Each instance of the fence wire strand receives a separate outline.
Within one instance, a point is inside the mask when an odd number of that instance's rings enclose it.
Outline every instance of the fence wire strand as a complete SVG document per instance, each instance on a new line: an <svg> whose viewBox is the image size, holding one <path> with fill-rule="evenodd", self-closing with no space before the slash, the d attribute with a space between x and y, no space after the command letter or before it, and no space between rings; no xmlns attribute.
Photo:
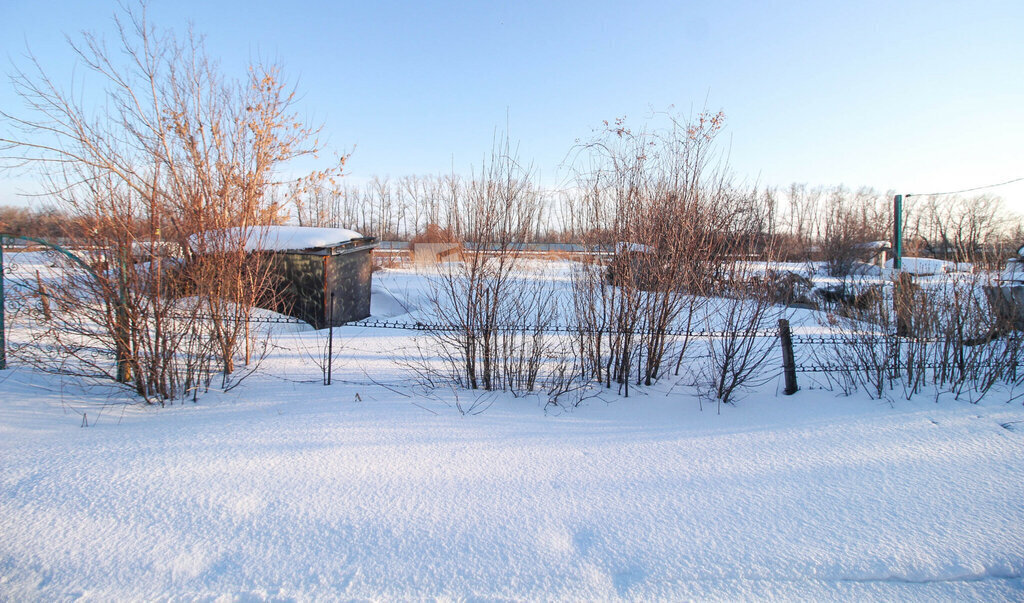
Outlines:
<svg viewBox="0 0 1024 603"><path fill-rule="evenodd" d="M899 345L919 343L939 343L943 339L934 337L896 336L883 332L853 333L795 334L791 335L793 345L865 345L865 337L877 338L880 346L884 339ZM364 319L335 325L339 327L397 330L424 333L450 333L479 331L479 328L461 325L374 319ZM594 330L571 325L549 325L515 324L511 325L494 325L488 328L493 332L568 335L617 335L625 332L614 329ZM687 337L697 339L719 339L733 337L774 338L779 337L779 329L766 329L749 332L738 332L707 330L670 329L664 332L647 329L631 331L632 335L645 335L660 334L673 337ZM878 368L872 364L808 363L794 366L796 373L827 373L872 370ZM309 325L306 321L290 316L251 316L222 318L226 322L246 322L252 324L282 324ZM213 320L212 316L194 315L169 315L169 319L182 321ZM916 368L933 369L942 368L945 364L938 362L914 363ZM977 366L987 366L992 363L985 363Z"/></svg>

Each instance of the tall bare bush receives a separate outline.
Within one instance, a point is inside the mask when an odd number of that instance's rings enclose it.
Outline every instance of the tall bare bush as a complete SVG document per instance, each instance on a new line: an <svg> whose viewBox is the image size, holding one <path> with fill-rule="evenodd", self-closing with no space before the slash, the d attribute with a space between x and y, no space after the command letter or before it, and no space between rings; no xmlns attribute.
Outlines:
<svg viewBox="0 0 1024 603"><path fill-rule="evenodd" d="M720 411L721 404L733 403L742 391L770 380L777 375L777 371L766 370L768 357L777 349L777 339L767 334L774 333L783 309L776 304L769 293L770 283L755 271L748 262L738 261L730 264L726 277L727 289L721 291L722 296L712 301L706 312L704 323L706 330L714 334L708 342L707 360L702 366L698 386L717 402Z"/></svg>
<svg viewBox="0 0 1024 603"><path fill-rule="evenodd" d="M667 357L675 351L677 367L688 345L687 335L678 335L681 317L688 327L694 312L702 303L727 253L728 244L743 214L727 188L721 166L715 163L713 142L724 122L720 114L702 114L690 121L670 118L668 127L659 132L632 132L621 120L608 124L598 137L580 148L577 190L581 191L570 215L573 225L595 256L611 256L610 263L582 262L574 267L573 294L575 346L589 376L610 388L614 382L626 396L631 383L650 385L666 371Z"/></svg>
<svg viewBox="0 0 1024 603"><path fill-rule="evenodd" d="M440 328L431 331L431 337L448 377L465 388L525 392L544 388L556 397L573 375L565 372L565 357L554 350L560 342L550 331L558 325L559 308L553 284L542 275L532 274L530 264L523 256L523 244L529 241L538 219L539 197L528 170L518 164L507 141L498 144L479 174L468 182L447 180L446 187L453 214L459 216L449 227L450 234L464 243L459 260L437 264L431 278L430 302Z"/></svg>
<svg viewBox="0 0 1024 603"><path fill-rule="evenodd" d="M236 359L250 360L253 342L247 319L268 277L263 259L246 242L255 228L281 220L285 208L279 197L271 194L279 167L288 160L317 151L316 129L305 126L295 113L294 97L276 65L254 63L242 79L227 79L205 52L202 39L191 33L181 41L171 33L160 33L147 22L144 9L127 9L116 21L118 36L113 49L89 33L70 47L95 86L105 92L105 104L94 106L58 86L33 58L30 69L16 72L11 81L27 107L25 116L0 112L7 133L0 140L8 168L28 167L47 183L51 199L87 228L74 241L98 268L66 306L79 314L73 320L96 326L93 335L112 347L118 369L116 376L148 399L163 400L182 394L196 379L182 376L181 368L216 365L226 378L234 372ZM181 357L179 350L214 356L199 362ZM64 336L59 329L47 330L54 337ZM340 163L327 171L340 172Z"/></svg>

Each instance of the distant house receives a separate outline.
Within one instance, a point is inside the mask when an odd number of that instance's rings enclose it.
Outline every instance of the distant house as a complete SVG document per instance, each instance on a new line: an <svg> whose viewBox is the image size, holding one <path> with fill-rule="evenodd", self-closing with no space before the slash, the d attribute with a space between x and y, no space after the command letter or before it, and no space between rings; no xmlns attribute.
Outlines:
<svg viewBox="0 0 1024 603"><path fill-rule="evenodd" d="M462 259L462 246L458 243L437 243L417 242L412 248L412 256L415 263L420 264L431 264Z"/></svg>
<svg viewBox="0 0 1024 603"><path fill-rule="evenodd" d="M142 262L149 261L154 258L182 258L182 247L178 243L162 240L154 240L146 239L132 242L130 247L132 260L136 262Z"/></svg>
<svg viewBox="0 0 1024 603"><path fill-rule="evenodd" d="M885 266L887 259L887 255L891 252L892 246L890 241L873 241L869 242L856 244L854 247L861 258L881 268Z"/></svg>
<svg viewBox="0 0 1024 603"><path fill-rule="evenodd" d="M371 250L378 246L379 240L347 229L282 226L267 226L250 229L247 233L229 232L229 236L245 237L245 251L267 254L274 283L273 295L266 295L260 306L303 320L318 329L368 317L370 313L370 297L372 273ZM217 231L221 235L228 231Z"/></svg>
<svg viewBox="0 0 1024 603"><path fill-rule="evenodd" d="M463 246L458 240L448 229L444 229L435 224L428 224L424 232L412 238L410 242L410 249L413 261L417 264L434 264L449 261L460 261L463 257Z"/></svg>

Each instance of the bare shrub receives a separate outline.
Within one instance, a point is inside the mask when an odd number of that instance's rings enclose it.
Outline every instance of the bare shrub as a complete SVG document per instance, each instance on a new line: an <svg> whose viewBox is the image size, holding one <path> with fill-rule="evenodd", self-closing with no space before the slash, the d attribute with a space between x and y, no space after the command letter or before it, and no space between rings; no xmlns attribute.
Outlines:
<svg viewBox="0 0 1024 603"><path fill-rule="evenodd" d="M708 354L697 385L716 401L719 412L722 404L732 403L743 390L766 382L777 376L777 371L767 370L767 360L777 346L777 338L767 335L774 332L783 309L773 303L766 280L757 275L747 263L737 262L730 267L727 279L729 287L728 296L714 301L706 309L704 322L706 330L714 333L707 344Z"/></svg>
<svg viewBox="0 0 1024 603"><path fill-rule="evenodd" d="M334 371L338 359L344 347L344 341L335 336L335 327L331 326L326 329L311 329L311 333L302 339L298 349L300 356L320 370L322 384L327 386L332 384Z"/></svg>
<svg viewBox="0 0 1024 603"><path fill-rule="evenodd" d="M648 386L664 374L668 355L675 351L677 371L689 344L688 333L694 311L702 305L708 282L719 269L727 250L726 240L736 235L737 206L724 181L721 165L713 167L713 141L723 124L722 114L701 114L691 122L670 118L669 128L659 132L633 132L620 120L606 125L604 132L578 151L589 162L577 174L577 188L582 191L569 217L593 255L614 254L610 263L587 261L575 264L572 277L574 346L586 375L610 388L614 382L622 394L629 395L630 381ZM687 312L685 334L679 337L679 319Z"/></svg>
<svg viewBox="0 0 1024 603"><path fill-rule="evenodd" d="M857 195L851 195L845 188L837 187L830 192L827 202L820 240L821 257L829 274L835 277L844 277L850 275L859 260L866 259L873 254L873 250L868 247L869 243L887 238L885 213L878 211L879 205L877 199L867 191L859 191Z"/></svg>
<svg viewBox="0 0 1024 603"><path fill-rule="evenodd" d="M200 38L191 35L181 42L170 33L160 34L146 21L144 10L127 9L117 21L119 36L114 51L89 33L70 45L78 60L104 88L106 104L95 108L57 86L33 59L33 70L14 73L14 88L29 108L27 117L0 112L11 136L0 140L9 168L36 169L52 198L74 221L73 242L95 269L83 271L74 266L62 284L62 317L45 327L62 367L84 363L100 374L128 384L144 399L160 402L208 387L211 369L222 374L222 388L237 382L236 360L251 365L264 348L247 320L256 301L264 293L269 276L263 256L251 253L251 234L283 217L284 204L272 193L276 170L289 159L316 152L315 129L303 125L294 110L294 94L284 85L277 65L253 64L244 80L227 80L207 56ZM104 368L103 356L80 353L84 346L109 350L115 368ZM340 173L342 160L327 172Z"/></svg>
<svg viewBox="0 0 1024 603"><path fill-rule="evenodd" d="M842 286L843 295L837 299L833 310L824 315L825 326L832 328L837 336L814 352L819 364L834 370L842 375L841 381L858 389L863 388L872 398L880 399L885 397L887 389L893 385L894 371L899 351L899 340L896 334L896 317L893 310L892 286L860 289L849 281Z"/></svg>
<svg viewBox="0 0 1024 603"><path fill-rule="evenodd" d="M933 328L928 334L933 347L930 359L931 381L938 390L951 393L958 399L965 396L975 403L985 396L991 388L1001 382L1011 384L1016 382L1016 366L1020 359L1019 335L1011 332L1010 325L987 304L981 286L990 284L983 273L953 275L939 285L929 288L920 308L921 313L930 315Z"/></svg>
<svg viewBox="0 0 1024 603"><path fill-rule="evenodd" d="M565 387L568 360L559 350L560 341L550 333L558 323L559 307L553 282L529 273L527 260L522 257L522 244L528 241L538 218L538 195L529 178L529 172L517 164L506 141L496 146L489 163L483 167L479 176L452 189L459 218L457 227L450 228L450 236L465 243L459 260L438 264L432 278L429 299L438 327L430 330L431 341L441 357L443 375L460 386L471 389L504 390L517 394L545 388L555 398ZM420 370L431 384L440 377L436 370Z"/></svg>
<svg viewBox="0 0 1024 603"><path fill-rule="evenodd" d="M816 362L831 370L846 393L861 387L874 398L888 398L890 392L899 388L907 399L927 391L978 401L999 384L1013 386L1019 383L1017 367L1020 361L1019 334L1011 332L1001 317L986 305L982 289L987 277L982 274L958 274L925 285L913 284L907 274L873 290L873 295L859 297L870 302L856 307L844 305L841 310L828 314L828 326L837 328L837 336L815 353Z"/></svg>

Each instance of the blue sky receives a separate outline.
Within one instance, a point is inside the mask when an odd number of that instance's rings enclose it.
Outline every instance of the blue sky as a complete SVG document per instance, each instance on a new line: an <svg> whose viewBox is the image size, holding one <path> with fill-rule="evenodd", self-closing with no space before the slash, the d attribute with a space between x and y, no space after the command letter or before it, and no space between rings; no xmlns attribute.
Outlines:
<svg viewBox="0 0 1024 603"><path fill-rule="evenodd" d="M387 175L467 172L488 153L495 133L507 127L523 161L532 162L545 186L559 186L567 172L559 167L576 139L587 138L602 121L624 115L635 126L656 111L696 112L705 107L728 116L723 141L737 180L783 186L789 183L864 185L913 193L953 190L1024 177L1024 3L1020 2L608 2L265 2L204 2L152 0L149 13L158 26L183 31L189 22L207 37L208 49L228 73L241 71L253 56L279 59L302 92L301 107L310 120L323 122L333 148L354 150L348 172L354 181ZM7 61L20 61L27 44L57 79L70 78L71 56L62 37L85 29L109 34L115 2L0 1L0 38ZM992 190L1024 214L1023 183ZM17 107L17 100L6 86L0 87L0 107ZM0 203L16 202L11 182L0 186Z"/></svg>

